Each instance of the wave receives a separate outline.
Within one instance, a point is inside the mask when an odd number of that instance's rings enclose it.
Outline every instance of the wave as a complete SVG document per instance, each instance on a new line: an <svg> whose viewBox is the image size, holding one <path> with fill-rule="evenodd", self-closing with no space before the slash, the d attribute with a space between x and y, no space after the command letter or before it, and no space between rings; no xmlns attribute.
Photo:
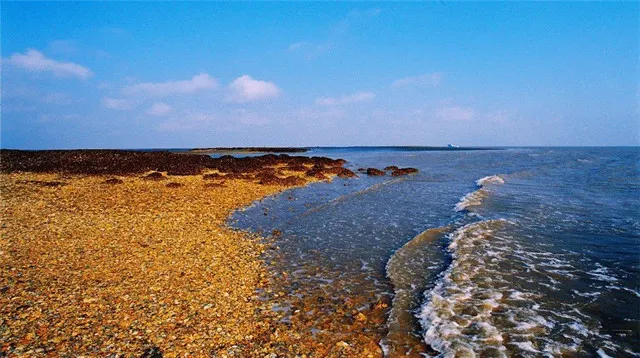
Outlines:
<svg viewBox="0 0 640 358"><path fill-rule="evenodd" d="M454 356L468 354L473 355L481 343L490 345L496 349L493 355L503 355L506 349L502 344L503 339L498 329L487 318L491 316L491 312L500 305L496 302L503 297L502 293L488 291L478 292L473 280L480 272L482 265L476 259L474 247L478 241L485 241L491 239L492 231L504 225L505 220L489 220L463 226L450 235L450 243L448 247L453 259L452 263L437 282L435 286L427 295L426 303L423 307L419 315L424 331L424 341L434 349L446 356ZM465 338L471 335L475 336L471 342L466 342Z"/></svg>
<svg viewBox="0 0 640 358"><path fill-rule="evenodd" d="M450 226L427 230L419 234L405 244L392 255L386 266L386 273L393 286L394 296L387 321L388 334L380 343L386 356L403 356L409 354L417 347L426 348L419 335L420 326L414 314L419 309L422 302L423 294L436 279L439 272L444 269L445 259L441 245L446 233L451 230Z"/></svg>
<svg viewBox="0 0 640 358"><path fill-rule="evenodd" d="M463 197L460 200L455 206L454 210L459 212L463 211L468 210L469 207L482 205L483 199L487 197L489 193L485 188L485 186L490 185L495 185L504 184L503 178L498 175L490 175L477 180L476 184L478 188L477 190L467 194Z"/></svg>
<svg viewBox="0 0 640 358"><path fill-rule="evenodd" d="M428 291L418 317L423 328L423 340L444 357L463 356L516 356L545 355L550 356L571 355L593 349L594 344L615 352L621 349L610 340L610 336L600 333L600 323L579 311L581 306L570 300L549 300L551 290L572 280L565 274L556 275L558 281L545 291L545 281L558 267L573 269L559 255L522 248L514 239L513 233L519 224L503 219L479 221L462 226L449 235L448 250L452 259L450 266L439 276L432 290ZM612 282L604 269L600 268L589 273L602 281Z"/></svg>

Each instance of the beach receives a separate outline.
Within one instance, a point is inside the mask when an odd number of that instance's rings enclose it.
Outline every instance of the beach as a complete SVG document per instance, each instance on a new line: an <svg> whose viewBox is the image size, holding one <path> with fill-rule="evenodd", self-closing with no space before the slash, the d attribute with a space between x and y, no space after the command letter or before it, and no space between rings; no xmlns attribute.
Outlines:
<svg viewBox="0 0 640 358"><path fill-rule="evenodd" d="M265 184L263 179L255 179L256 174L230 173L204 169L198 175L149 175L148 171L126 175L84 174L92 166L74 167L70 161L60 160L58 174L33 164L28 169L41 173L8 169L11 161L25 163L24 158L18 160L4 152L0 186L2 194L2 219L0 249L0 353L12 356L118 355L135 356L234 356L264 356L274 352L311 352L319 350L340 355L345 346L306 346L301 343L294 347L285 326L276 324L281 315L257 295L257 289L270 294L272 276L261 256L264 251L275 248L258 236L229 228L224 222L231 212L289 187L319 180L302 172L279 170L279 174L300 179L286 183ZM85 162L96 163L106 156L95 154ZM108 171L125 172L113 166Z"/></svg>

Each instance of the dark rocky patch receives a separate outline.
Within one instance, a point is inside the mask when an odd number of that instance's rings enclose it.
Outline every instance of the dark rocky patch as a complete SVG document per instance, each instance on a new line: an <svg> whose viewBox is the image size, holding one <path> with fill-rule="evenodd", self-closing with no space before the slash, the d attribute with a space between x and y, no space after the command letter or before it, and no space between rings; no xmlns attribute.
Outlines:
<svg viewBox="0 0 640 358"><path fill-rule="evenodd" d="M328 178L327 177L325 174L323 169L314 168L309 170L305 173L306 176L315 178L323 180Z"/></svg>
<svg viewBox="0 0 640 358"><path fill-rule="evenodd" d="M152 180L156 181L168 179L161 173L159 172L152 172L144 177L144 179L148 180Z"/></svg>
<svg viewBox="0 0 640 358"><path fill-rule="evenodd" d="M257 175L256 174L256 179L259 179L259 184L266 185L281 185L290 186L301 185L307 182L304 179L296 176L290 176L282 178L270 173L262 173Z"/></svg>
<svg viewBox="0 0 640 358"><path fill-rule="evenodd" d="M301 172L304 172L308 170L308 168L301 164L292 164L294 165L289 165L283 169L285 169L285 170Z"/></svg>
<svg viewBox="0 0 640 358"><path fill-rule="evenodd" d="M175 188L182 187L183 185L183 184L175 182L171 182L166 184L166 187L171 188Z"/></svg>
<svg viewBox="0 0 640 358"><path fill-rule="evenodd" d="M386 171L394 171L399 169L400 168L394 165L391 166L388 166L383 169Z"/></svg>
<svg viewBox="0 0 640 358"><path fill-rule="evenodd" d="M122 184L124 183L123 180L116 178L111 178L107 179L102 183L107 184L114 185L118 184Z"/></svg>
<svg viewBox="0 0 640 358"><path fill-rule="evenodd" d="M69 175L83 174L88 175L139 175L149 171L166 172L170 175L199 175L205 170L216 170L229 178L253 179L255 174L267 171L277 176L282 174L272 167L281 166L297 171L306 172L308 176L325 179L328 174L339 174L349 177L349 173L341 169L345 162L344 160L319 157L290 156L286 154L270 154L253 157L236 158L230 155L214 158L207 156L172 153L167 151L154 151L150 152L113 150L67 150L33 151L9 150L1 149L0 154L0 173L22 172L55 173ZM145 177L150 180L161 180L165 177L158 173ZM213 175L208 174L202 177L207 180L219 178ZM314 169L308 170L309 165Z"/></svg>
<svg viewBox="0 0 640 358"><path fill-rule="evenodd" d="M393 171L391 175L394 176L400 176L412 174L420 172L419 171L419 170L415 168L407 167L409 168L400 168Z"/></svg>
<svg viewBox="0 0 640 358"><path fill-rule="evenodd" d="M384 176L386 173L384 171L374 168L367 168L366 173L367 175L372 176Z"/></svg>
<svg viewBox="0 0 640 358"><path fill-rule="evenodd" d="M364 168L358 168L357 171L362 173L366 172L366 169Z"/></svg>
<svg viewBox="0 0 640 358"><path fill-rule="evenodd" d="M337 173L337 176L341 178L348 178L357 177L357 174L350 170L345 168L340 168L342 169L341 171Z"/></svg>
<svg viewBox="0 0 640 358"><path fill-rule="evenodd" d="M141 358L163 358L163 355L159 347L152 347L145 350L140 357Z"/></svg>

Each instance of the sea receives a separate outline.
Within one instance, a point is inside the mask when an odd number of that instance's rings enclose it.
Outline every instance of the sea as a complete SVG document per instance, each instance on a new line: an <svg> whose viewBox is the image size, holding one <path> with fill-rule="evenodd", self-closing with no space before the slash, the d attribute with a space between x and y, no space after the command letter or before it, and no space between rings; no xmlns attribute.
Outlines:
<svg viewBox="0 0 640 358"><path fill-rule="evenodd" d="M348 169L395 166L419 168L419 174L397 177L372 177L359 172L359 178L335 179L285 191L234 213L228 222L233 227L258 233L279 232L276 242L281 258L272 264L295 278L297 296L325 287L337 296L364 295L389 298L391 302L384 329L386 333L379 343L387 357L408 354L449 357L560 356L640 357L640 147L556 148L468 148L372 147L314 148L303 155L346 159Z"/></svg>

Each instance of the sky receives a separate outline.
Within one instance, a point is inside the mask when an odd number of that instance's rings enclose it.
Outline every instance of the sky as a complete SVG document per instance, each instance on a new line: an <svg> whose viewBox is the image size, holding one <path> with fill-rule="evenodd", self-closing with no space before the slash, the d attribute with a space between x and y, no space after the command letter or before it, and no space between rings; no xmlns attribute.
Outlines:
<svg viewBox="0 0 640 358"><path fill-rule="evenodd" d="M121 148L176 148L233 146L317 146L406 145L439 146L451 143L463 146L597 146L640 145L640 2L631 2L347 2L1 2L1 148L22 149Z"/></svg>

